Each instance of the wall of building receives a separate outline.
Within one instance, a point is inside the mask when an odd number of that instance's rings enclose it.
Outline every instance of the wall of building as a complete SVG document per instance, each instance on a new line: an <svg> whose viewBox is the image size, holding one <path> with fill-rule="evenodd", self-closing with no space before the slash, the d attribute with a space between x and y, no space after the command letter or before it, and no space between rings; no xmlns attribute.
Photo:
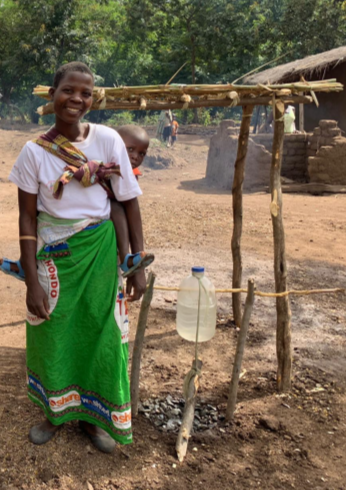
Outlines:
<svg viewBox="0 0 346 490"><path fill-rule="evenodd" d="M221 122L217 134L211 138L207 162L206 177L208 183L222 189L231 189L232 187L234 172L234 166L237 154L238 140L238 130L235 126L234 121L226 120ZM261 145L250 139L248 147L245 175L243 188L245 192L261 189L269 185L271 158L271 154Z"/></svg>
<svg viewBox="0 0 346 490"><path fill-rule="evenodd" d="M302 182L306 182L308 177L307 160L307 152L308 138L306 134L286 134L284 141L282 168L282 176L295 181ZM257 134L250 137L257 143L264 146L271 154L273 136L272 134Z"/></svg>
<svg viewBox="0 0 346 490"><path fill-rule="evenodd" d="M326 119L338 121L339 128L346 133L346 90L336 93L316 93L319 103L319 108L314 104L307 104L304 106L305 120L304 128L306 132L312 132L314 128L318 126L321 119ZM346 87L346 62L336 67L325 71L321 74L313 76L312 79L316 80L321 78L326 79L331 79L335 78ZM298 115L299 111L296 107L296 112ZM297 128L299 127L297 123Z"/></svg>
<svg viewBox="0 0 346 490"><path fill-rule="evenodd" d="M282 167L281 175L296 182L311 182L342 185L346 184L346 138L342 137L337 121L329 120L321 120L311 134L285 134ZM209 183L223 189L232 189L234 169L238 143L238 131L233 121L222 121L216 135L211 138L207 166L206 177ZM258 134L250 136L245 168L244 191L251 191L265 188L269 185L270 169L272 157L271 153L273 134Z"/></svg>

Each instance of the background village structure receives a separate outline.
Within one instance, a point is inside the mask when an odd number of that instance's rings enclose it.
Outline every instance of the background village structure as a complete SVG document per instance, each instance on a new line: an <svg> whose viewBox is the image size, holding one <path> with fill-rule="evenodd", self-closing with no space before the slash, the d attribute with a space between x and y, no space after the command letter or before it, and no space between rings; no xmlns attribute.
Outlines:
<svg viewBox="0 0 346 490"><path fill-rule="evenodd" d="M319 107L314 104L307 104L300 107L296 106L296 125L300 132L296 134L285 134L282 167L282 176L286 179L283 183L310 183L310 186L283 186L283 191L320 193L327 192L341 192L346 183L346 113L343 109L346 105L346 91L335 93L322 93L317 95ZM245 78L245 84L278 84L298 82L303 78L307 81L336 78L342 84L346 84L346 47L343 47L272 68ZM217 133L211 140L206 175L209 182L222 188L231 189L233 180L234 164L236 156L238 130L233 121L222 121ZM265 133L266 125L262 119L262 130L250 136L247 160L247 170L244 182L244 191L258 190L267 185L270 168L273 133ZM256 114L257 126L261 125L258 119L259 109Z"/></svg>

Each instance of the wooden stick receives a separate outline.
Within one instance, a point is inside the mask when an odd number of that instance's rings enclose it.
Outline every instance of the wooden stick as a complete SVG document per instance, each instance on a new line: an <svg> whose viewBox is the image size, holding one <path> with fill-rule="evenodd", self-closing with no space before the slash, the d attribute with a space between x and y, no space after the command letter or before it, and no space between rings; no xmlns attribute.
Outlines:
<svg viewBox="0 0 346 490"><path fill-rule="evenodd" d="M285 107L282 101L276 101L273 108L274 112L274 129L271 170L270 175L271 203L270 208L273 228L274 246L274 265L275 283L276 293L287 292L287 271L285 245L285 237L282 210L281 171L283 143L284 141L284 115ZM291 341L291 313L288 295L276 298L277 322L277 340L276 338L278 364L277 375L277 384L280 392L285 392L290 390L291 386L292 362Z"/></svg>
<svg viewBox="0 0 346 490"><path fill-rule="evenodd" d="M204 84L196 85L177 84L173 85L128 86L114 87L95 87L93 93L94 97L99 98L97 95L100 90L104 90L107 97L112 96L121 99L127 99L138 96L144 96L150 98L150 96L169 97L181 94L188 94L196 96L227 93L231 91L235 91L242 95L249 95L253 97L259 96L265 93L285 89L289 89L296 93L302 92L303 93L312 91L325 91L330 92L343 90L343 85L337 82L335 78L330 80L305 82L278 84L269 84L265 85L261 84L253 85L219 84L208 85ZM49 86L39 86L34 89L33 93L43 98L50 99L49 90Z"/></svg>
<svg viewBox="0 0 346 490"><path fill-rule="evenodd" d="M148 314L153 294L153 289L156 276L154 273L150 272L148 278L146 291L145 292L141 304L137 327L132 356L131 375L131 407L133 416L138 416L139 387L140 370L145 331L147 323Z"/></svg>
<svg viewBox="0 0 346 490"><path fill-rule="evenodd" d="M193 361L191 370L187 376L191 373L186 389L186 393L184 393L185 399L185 405L182 422L178 435L176 443L176 450L179 462L183 461L186 455L189 440L194 418L196 400L199 383L200 372L202 368L202 361L199 359L196 367L196 360Z"/></svg>
<svg viewBox="0 0 346 490"><path fill-rule="evenodd" d="M195 100L193 99L189 104L189 108L210 107L228 107L234 104L234 101L230 99L221 99L209 100L201 99ZM183 102L157 101L147 100L146 110L167 110L182 109L185 103ZM139 110L139 105L138 101L132 102L121 100L111 101L107 100L106 103L105 110ZM271 105L273 98L271 97L264 96L260 97L247 97L241 98L237 104L237 106L244 106L249 105L253 106L260 105ZM293 105L298 104L309 104L313 102L312 96L292 96L284 96L280 98L284 103ZM37 108L37 113L43 116L54 113L52 102ZM99 104L93 103L91 110L100 110Z"/></svg>
<svg viewBox="0 0 346 490"><path fill-rule="evenodd" d="M243 212L243 184L245 172L245 162L247 152L253 106L243 106L243 114L238 141L237 157L236 158L232 190L233 222L233 231L231 243L233 264L232 288L241 288L242 276L241 238L242 236ZM241 297L240 293L233 293L232 298L232 304L234 320L238 328L241 323Z"/></svg>
<svg viewBox="0 0 346 490"><path fill-rule="evenodd" d="M169 80L166 84L167 85L169 85L173 80L186 65L188 62L187 60L174 74Z"/></svg>
<svg viewBox="0 0 346 490"><path fill-rule="evenodd" d="M237 396L242 362L248 329L252 311L254 302L254 292L255 286L253 280L248 280L248 291L243 315L237 343L235 358L233 366L232 378L230 386L229 395L226 412L226 418L228 421L233 418L237 400Z"/></svg>

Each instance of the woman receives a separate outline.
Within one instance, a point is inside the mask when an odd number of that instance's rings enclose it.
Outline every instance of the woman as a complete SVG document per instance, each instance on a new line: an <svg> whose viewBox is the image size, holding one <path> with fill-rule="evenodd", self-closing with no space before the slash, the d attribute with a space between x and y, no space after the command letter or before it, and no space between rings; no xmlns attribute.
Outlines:
<svg viewBox="0 0 346 490"><path fill-rule="evenodd" d="M141 192L130 165L124 143L116 132L106 127L80 122L91 106L94 81L92 73L84 63L75 62L61 66L55 75L50 94L54 107L56 121L53 129L39 138L26 144L12 170L10 180L18 186L19 208L20 245L27 289L27 357L28 397L44 409L46 421L30 429L29 438L34 444L44 444L52 438L59 426L68 421L79 419L80 426L99 450L110 453L115 447L115 440L126 445L132 441L129 383L127 372L128 353L126 303L121 283L118 284L116 241L113 224L109 221L110 209L108 193L113 192L118 201L122 201L127 216L133 253L143 250L142 224L137 199ZM127 280L127 291L130 301L139 300L145 289L145 274L142 270ZM105 182L110 179L111 189Z"/></svg>

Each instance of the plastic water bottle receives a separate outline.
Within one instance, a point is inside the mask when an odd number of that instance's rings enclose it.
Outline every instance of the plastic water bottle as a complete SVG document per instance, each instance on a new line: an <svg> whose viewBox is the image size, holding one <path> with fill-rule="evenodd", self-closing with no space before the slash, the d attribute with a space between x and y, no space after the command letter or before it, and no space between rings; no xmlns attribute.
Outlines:
<svg viewBox="0 0 346 490"><path fill-rule="evenodd" d="M177 312L177 330L180 336L185 339L191 341L195 341L197 328L198 314L198 305L199 307L199 323L198 342L202 342L210 340L215 335L216 321L216 314L217 308L216 301L215 288L209 279L205 276L203 267L193 267L190 275L181 282L180 289L178 293Z"/></svg>

